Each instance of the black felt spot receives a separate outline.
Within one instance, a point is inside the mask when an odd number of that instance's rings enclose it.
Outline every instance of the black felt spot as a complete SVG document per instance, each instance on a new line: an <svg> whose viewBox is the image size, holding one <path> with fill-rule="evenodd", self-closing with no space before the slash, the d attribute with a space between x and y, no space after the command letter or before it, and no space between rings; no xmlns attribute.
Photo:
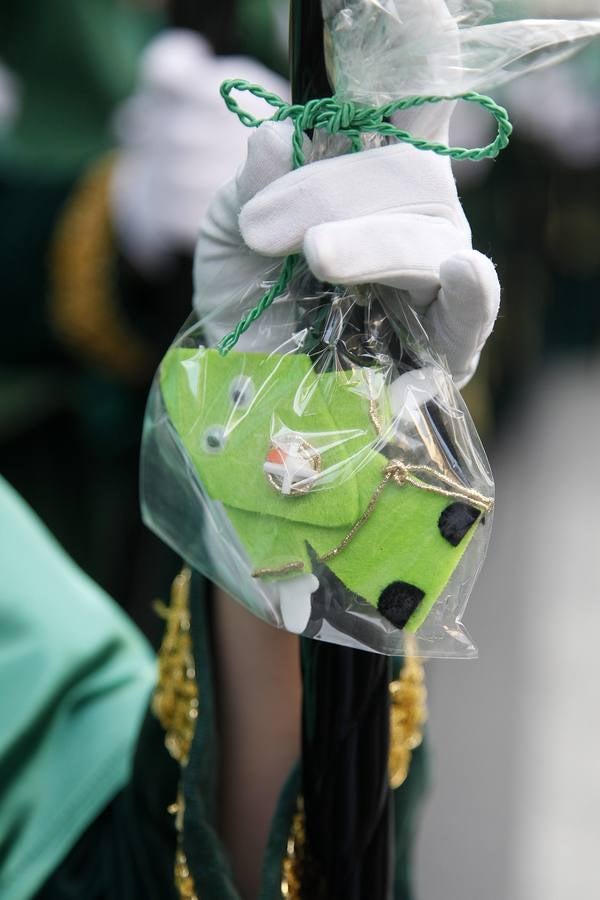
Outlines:
<svg viewBox="0 0 600 900"><path fill-rule="evenodd" d="M312 613L311 621L303 633L306 637L317 637L324 622L325 621L345 635L353 637L364 647L376 647L381 641L380 623L374 619L370 620L367 616L357 614L361 607L366 611L374 609L364 598L348 589L326 564L321 562L316 552L307 541L306 546L312 565L312 569L319 581L319 588L311 595Z"/></svg>
<svg viewBox="0 0 600 900"><path fill-rule="evenodd" d="M425 595L423 591L414 585L401 581L397 581L390 584L381 592L378 603L378 611L394 625L399 628L403 628L412 614L419 605Z"/></svg>
<svg viewBox="0 0 600 900"><path fill-rule="evenodd" d="M462 502L455 502L446 507L442 512L438 521L438 527L443 537L452 545L456 547L461 541L474 523L480 515L480 511L476 508Z"/></svg>

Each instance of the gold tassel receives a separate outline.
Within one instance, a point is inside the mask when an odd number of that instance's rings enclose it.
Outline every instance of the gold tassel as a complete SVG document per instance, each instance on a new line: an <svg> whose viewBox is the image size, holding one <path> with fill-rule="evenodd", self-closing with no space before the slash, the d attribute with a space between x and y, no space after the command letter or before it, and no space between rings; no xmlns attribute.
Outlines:
<svg viewBox="0 0 600 900"><path fill-rule="evenodd" d="M415 653L416 648L413 636L406 635L406 654L402 670L398 679L389 683L390 701L390 724L389 773L390 785L393 790L400 787L408 776L413 751L423 742L423 726L427 718L426 700L427 696L423 665Z"/></svg>
<svg viewBox="0 0 600 900"><path fill-rule="evenodd" d="M155 607L158 613L167 623L158 656L158 682L153 698L152 709L165 731L165 744L172 757L183 766L187 763L197 720L199 702L190 625L189 600L191 573L187 566L174 579L171 591L171 601L169 607L157 600Z"/></svg>
<svg viewBox="0 0 600 900"><path fill-rule="evenodd" d="M157 600L155 607L158 613L167 623L158 656L158 680L152 703L152 709L165 731L165 745L170 754L183 768L188 761L198 716L199 704L191 630L189 601L190 595L191 571L186 566L174 579L171 590L171 601L169 607ZM170 806L168 811L175 816L175 824L178 835L174 869L174 881L181 900L199 900L183 847L183 833L185 806L181 785L176 802Z"/></svg>
<svg viewBox="0 0 600 900"><path fill-rule="evenodd" d="M300 900L301 896L302 880L304 867L305 833L303 798L299 796L297 800L297 807L293 817L285 855L282 863L281 896L287 900Z"/></svg>

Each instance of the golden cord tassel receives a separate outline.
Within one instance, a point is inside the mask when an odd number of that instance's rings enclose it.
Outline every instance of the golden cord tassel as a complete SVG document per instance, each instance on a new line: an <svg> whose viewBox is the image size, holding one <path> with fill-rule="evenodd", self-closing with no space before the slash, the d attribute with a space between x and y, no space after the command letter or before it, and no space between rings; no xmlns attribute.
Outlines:
<svg viewBox="0 0 600 900"><path fill-rule="evenodd" d="M172 583L170 606L157 600L155 607L158 613L167 623L158 656L158 679L152 703L152 709L165 731L165 745L169 753L183 768L187 764L198 717L199 701L192 641L189 604L191 575L190 569L185 566ZM180 786L176 802L171 805L168 811L175 816L175 824L178 836L174 868L174 881L181 900L199 900L183 846L183 830L185 807L183 792Z"/></svg>
<svg viewBox="0 0 600 900"><path fill-rule="evenodd" d="M190 626L189 601L191 571L185 567L173 581L170 606L157 600L155 607L158 613L167 623L158 656L158 683L153 697L152 708L165 731L165 744L172 757L183 766L187 763L198 714L198 694Z"/></svg>
<svg viewBox="0 0 600 900"><path fill-rule="evenodd" d="M422 662L415 654L416 644L413 635L405 635L405 657L403 666L398 679L389 683L390 701L390 726L389 773L390 785L393 790L400 787L408 776L413 751L423 742L423 726L427 717L425 677Z"/></svg>

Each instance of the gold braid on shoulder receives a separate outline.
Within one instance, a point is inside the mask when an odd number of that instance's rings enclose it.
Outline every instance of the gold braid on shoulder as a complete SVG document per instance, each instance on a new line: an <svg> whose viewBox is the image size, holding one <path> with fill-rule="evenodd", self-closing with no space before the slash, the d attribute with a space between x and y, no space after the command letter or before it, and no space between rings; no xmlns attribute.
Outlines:
<svg viewBox="0 0 600 900"><path fill-rule="evenodd" d="M65 204L56 227L50 251L50 293L48 315L55 333L70 350L91 364L127 382L136 383L146 380L151 373L154 360L148 345L133 329L119 305L116 287L115 263L116 253L110 206L110 183L114 160L112 153L93 165L78 182Z"/></svg>

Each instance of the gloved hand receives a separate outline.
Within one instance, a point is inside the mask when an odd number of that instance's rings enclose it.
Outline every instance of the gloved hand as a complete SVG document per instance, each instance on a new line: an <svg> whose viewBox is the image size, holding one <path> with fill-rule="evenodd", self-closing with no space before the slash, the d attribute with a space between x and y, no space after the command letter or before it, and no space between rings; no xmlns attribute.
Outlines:
<svg viewBox="0 0 600 900"><path fill-rule="evenodd" d="M219 94L220 83L226 78L241 77L260 83L284 97L288 91L287 82L254 60L244 57L216 57L207 42L191 31L171 29L154 40L141 59L137 91L120 108L114 121L120 148L112 185L112 205L116 228L123 250L142 271L150 274L162 266L173 251L192 251L197 238L199 225L216 190L234 174L244 157L247 136L237 121L227 110ZM264 103L255 99L251 103L256 114L264 113Z"/></svg>
<svg viewBox="0 0 600 900"><path fill-rule="evenodd" d="M464 385L472 375L497 314L500 290L494 267L488 259L472 249L470 230L460 204L448 158L400 144L313 162L291 173L291 125L267 123L250 137L246 164L236 178L218 192L202 228L195 261L195 307L200 316L211 315L204 325L209 340L216 341L233 328L240 316L240 300L246 310L258 299L279 261L288 253L302 251L313 273L324 281L341 284L381 283L407 292L423 323L435 350L445 358L458 386ZM426 34L446 50L440 57L418 61L424 83L443 84L445 69L459 63L458 27L444 0L395 0L399 18L393 30L397 59L414 58L420 35ZM453 103L418 106L395 115L395 124L425 139L447 142ZM290 310L278 300L240 340L238 348L274 349L290 336ZM357 70L355 80L362 91L370 76ZM310 142L306 141L306 157L310 160ZM369 48L367 36L364 51L368 59ZM245 105L251 95L243 94ZM248 285L258 285L248 293Z"/></svg>
<svg viewBox="0 0 600 900"><path fill-rule="evenodd" d="M224 335L239 319L241 296L246 285L260 284L284 255L301 251L317 278L336 284L378 283L407 291L436 351L445 358L459 388L471 378L497 314L500 290L494 266L489 259L472 249L470 228L462 210L448 159L401 143L310 163L295 171L291 171L291 126L287 123L265 123L249 138L247 162L236 177L216 195L201 229L195 260L195 308L202 318L211 312L206 329L212 341ZM273 349L289 336L289 314L283 301L278 301L242 336L237 348ZM261 294L260 286L243 302L246 309Z"/></svg>

